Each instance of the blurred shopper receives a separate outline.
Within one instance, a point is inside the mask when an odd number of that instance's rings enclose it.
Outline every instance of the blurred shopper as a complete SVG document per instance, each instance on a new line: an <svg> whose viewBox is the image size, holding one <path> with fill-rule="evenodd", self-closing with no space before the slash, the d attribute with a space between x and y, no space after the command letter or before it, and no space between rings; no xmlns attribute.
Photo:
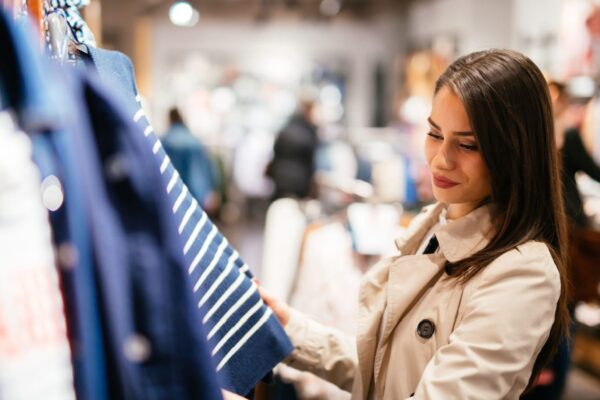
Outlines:
<svg viewBox="0 0 600 400"><path fill-rule="evenodd" d="M315 104L313 100L302 99L300 103L299 112L295 114L278 135L274 145L273 159L269 164L266 171L273 181L275 186L274 198L289 197L302 198L311 197L314 193L313 175L315 170L314 163L315 154L318 144L317 127L314 122L314 116Z"/></svg>
<svg viewBox="0 0 600 400"><path fill-rule="evenodd" d="M201 206L209 214L214 215L220 207L219 176L217 168L204 146L191 133L184 123L181 115L178 109L174 108L169 111L169 120L170 126L162 142L164 148L182 179Z"/></svg>
<svg viewBox="0 0 600 400"><path fill-rule="evenodd" d="M351 337L319 324L260 289L263 297L283 324L296 349L285 361L295 368L308 370L353 393L353 399L472 399L518 399L550 358L568 328L564 272L567 233L561 198L558 156L555 148L551 105L544 78L532 61L519 53L506 50L492 50L474 53L458 59L438 78L429 122L430 128L425 145L426 158L432 173L433 192L438 202L414 219L405 236L396 241L400 254L377 264L367 273L361 286L357 342Z"/></svg>
<svg viewBox="0 0 600 400"><path fill-rule="evenodd" d="M564 190L565 209L571 223L578 228L584 228L589 226L589 221L584 211L583 204L577 185L575 177L577 172L583 172L600 183L600 166L597 165L585 147L580 134L579 127L573 126L568 126L565 122L565 116L570 100L564 84L557 82L551 82L549 85L550 92L553 99L553 103L556 125L557 145L562 155L563 167L562 177Z"/></svg>

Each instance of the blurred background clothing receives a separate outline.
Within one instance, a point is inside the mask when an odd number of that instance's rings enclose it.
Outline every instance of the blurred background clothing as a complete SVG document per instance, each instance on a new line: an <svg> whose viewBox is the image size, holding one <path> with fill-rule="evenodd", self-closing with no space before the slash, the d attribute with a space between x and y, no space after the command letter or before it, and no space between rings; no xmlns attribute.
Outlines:
<svg viewBox="0 0 600 400"><path fill-rule="evenodd" d="M219 192L220 180L219 173L216 165L207 150L200 142L181 121L174 121L169 128L162 140L162 144L164 148L175 168L179 173L183 181L188 187L193 196L200 202L203 209L210 214L214 213L218 208L220 204L220 196Z"/></svg>

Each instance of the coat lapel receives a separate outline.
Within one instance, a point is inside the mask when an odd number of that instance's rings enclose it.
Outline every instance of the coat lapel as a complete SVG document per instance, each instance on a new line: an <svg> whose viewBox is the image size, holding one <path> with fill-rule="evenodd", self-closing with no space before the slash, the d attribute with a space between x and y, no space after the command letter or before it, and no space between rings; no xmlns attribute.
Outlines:
<svg viewBox="0 0 600 400"><path fill-rule="evenodd" d="M400 255L407 255L414 254L418 248L424 236L438 220L441 212L446 206L442 203L437 203L423 208L422 213L416 216L414 220L404 233L400 237L395 240L396 247L398 248Z"/></svg>

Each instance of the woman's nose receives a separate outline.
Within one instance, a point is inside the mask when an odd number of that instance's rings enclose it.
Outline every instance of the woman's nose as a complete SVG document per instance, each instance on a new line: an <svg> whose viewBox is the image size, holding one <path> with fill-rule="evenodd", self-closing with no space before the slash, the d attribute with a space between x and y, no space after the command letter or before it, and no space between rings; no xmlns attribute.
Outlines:
<svg viewBox="0 0 600 400"><path fill-rule="evenodd" d="M449 170L454 168L454 155L452 149L444 142L438 149L438 151L434 158L434 167L445 170Z"/></svg>

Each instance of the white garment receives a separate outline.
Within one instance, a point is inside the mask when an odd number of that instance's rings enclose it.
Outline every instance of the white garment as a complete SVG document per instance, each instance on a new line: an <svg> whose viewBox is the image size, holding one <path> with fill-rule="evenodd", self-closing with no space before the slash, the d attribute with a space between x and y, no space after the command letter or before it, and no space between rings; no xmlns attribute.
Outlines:
<svg viewBox="0 0 600 400"><path fill-rule="evenodd" d="M393 244L393 240L399 227L400 215L397 208L388 204L378 204L354 203L349 206L347 211L357 253L361 254L382 256Z"/></svg>
<svg viewBox="0 0 600 400"><path fill-rule="evenodd" d="M0 201L0 398L13 400L38 399L52 400L65 399L74 399L73 378L63 305L56 272L47 212L41 202L39 173L31 160L31 144L29 138L17 128L10 114L5 111L0 113Z"/></svg>
<svg viewBox="0 0 600 400"><path fill-rule="evenodd" d="M260 276L261 284L278 298L287 301L290 295L297 272L302 240L307 221L296 199L284 198L275 201L270 205L266 217L264 237L263 260Z"/></svg>
<svg viewBox="0 0 600 400"><path fill-rule="evenodd" d="M341 223L335 222L323 226L312 232L306 237L300 266L290 304L294 308L315 318L318 322L335 327L347 333L355 334L358 308L358 295L362 273L355 265L350 234Z"/></svg>
<svg viewBox="0 0 600 400"><path fill-rule="evenodd" d="M290 303L293 308L309 315L325 325L335 327L349 334L355 334L358 309L358 295L362 273L356 265L353 258L352 241L349 233L341 223L330 223L312 232L306 237L297 279ZM304 400L345 400L350 398L350 393L343 391L336 386L309 373L296 370L282 365L279 370L283 380L294 384L300 398Z"/></svg>
<svg viewBox="0 0 600 400"><path fill-rule="evenodd" d="M243 194L248 197L261 198L268 198L273 191L273 182L265 176L265 170L272 156L273 140L273 136L264 131L251 131L244 136L242 140L238 143L235 153L235 159L233 165L233 178L235 183Z"/></svg>

